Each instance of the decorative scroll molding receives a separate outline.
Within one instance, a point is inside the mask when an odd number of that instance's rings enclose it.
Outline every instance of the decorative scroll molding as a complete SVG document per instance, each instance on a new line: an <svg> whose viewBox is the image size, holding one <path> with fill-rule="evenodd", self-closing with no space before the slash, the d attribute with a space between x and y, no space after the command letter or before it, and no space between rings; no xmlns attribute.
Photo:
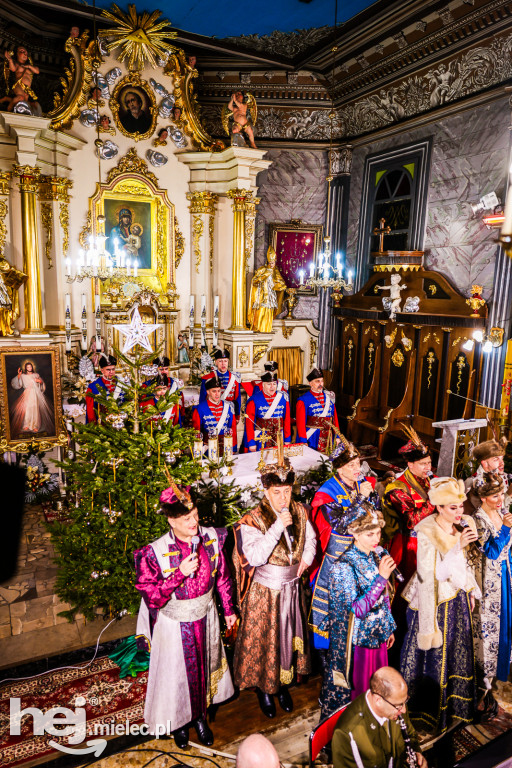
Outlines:
<svg viewBox="0 0 512 768"><path fill-rule="evenodd" d="M204 223L201 215L193 215L192 236L192 247L195 258L195 270L198 275L202 257L201 248L201 239L204 229Z"/></svg>
<svg viewBox="0 0 512 768"><path fill-rule="evenodd" d="M210 274L213 274L214 256L214 244L215 222L215 211L209 216L209 256L210 270Z"/></svg>
<svg viewBox="0 0 512 768"><path fill-rule="evenodd" d="M216 205L218 201L218 195L208 191L197 191L199 192L187 193L186 197L190 202L189 210L193 214L198 214L202 213L207 214L214 214L216 209Z"/></svg>
<svg viewBox="0 0 512 768"><path fill-rule="evenodd" d="M65 259L68 255L69 245L69 217L68 202L61 202L59 208L59 219L62 231L63 236L62 245L62 254Z"/></svg>
<svg viewBox="0 0 512 768"><path fill-rule="evenodd" d="M125 156L120 159L116 167L112 168L107 175L107 185L119 176L127 173L140 174L153 183L158 188L159 182L155 174L150 171L145 160L139 157L135 148L133 147L128 150Z"/></svg>
<svg viewBox="0 0 512 768"><path fill-rule="evenodd" d="M57 92L54 96L54 109L47 115L51 120L50 127L54 130L68 129L72 127L73 121L79 117L81 109L86 103L92 86L93 70L93 64L101 58L95 40L87 44L89 33L86 29L80 37L76 38L69 37L65 45L65 49L71 56L69 69L64 70L65 77L61 78L64 93L62 97Z"/></svg>
<svg viewBox="0 0 512 768"><path fill-rule="evenodd" d="M185 248L185 241L184 237L179 228L177 217L175 215L174 220L175 249L175 268L177 269L179 265L184 254Z"/></svg>
<svg viewBox="0 0 512 768"><path fill-rule="evenodd" d="M292 58L301 53L316 45L319 41L328 36L333 29L330 25L322 27L296 30L289 33L278 31L274 31L269 35L259 35L255 34L224 38L222 42L230 43L252 49L258 51L274 53L278 50L281 55Z"/></svg>
<svg viewBox="0 0 512 768"><path fill-rule="evenodd" d="M50 270L53 266L53 261L51 255L51 250L53 235L53 213L52 204L48 202L43 202L40 207L41 215L41 222L46 234L46 240L44 246L44 251L48 264Z"/></svg>

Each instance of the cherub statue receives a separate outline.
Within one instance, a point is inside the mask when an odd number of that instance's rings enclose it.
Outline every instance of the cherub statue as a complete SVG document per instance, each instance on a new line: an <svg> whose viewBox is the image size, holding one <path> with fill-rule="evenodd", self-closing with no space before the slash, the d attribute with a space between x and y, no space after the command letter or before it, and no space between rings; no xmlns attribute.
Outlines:
<svg viewBox="0 0 512 768"><path fill-rule="evenodd" d="M6 95L0 100L0 104L7 103L7 111L13 112L16 105L21 101L26 102L32 113L39 116L42 114L41 107L32 88L33 79L35 74L39 74L39 68L33 65L25 46L19 44L14 53L5 50L4 77L7 91ZM9 84L12 72L14 81L12 85Z"/></svg>
<svg viewBox="0 0 512 768"><path fill-rule="evenodd" d="M19 298L18 294L19 288L27 281L27 275L19 270L11 266L5 258L0 257L0 336L9 336L15 333L14 321L20 316Z"/></svg>
<svg viewBox="0 0 512 768"><path fill-rule="evenodd" d="M252 94L236 91L232 96L228 105L223 107L222 114L222 120L224 129L228 136L231 135L233 145L238 145L237 137L246 139L252 148L257 148L254 141L254 132L253 128L256 124L257 118L257 107L255 98ZM244 138L240 135L245 134Z"/></svg>
<svg viewBox="0 0 512 768"><path fill-rule="evenodd" d="M390 320L396 320L396 315L400 310L401 297L400 295L401 291L407 288L407 284L400 284L401 276L397 273L392 273L390 277L391 285L375 286L376 290L389 290L390 292L389 298L387 297L383 297L382 302L385 310L390 312Z"/></svg>

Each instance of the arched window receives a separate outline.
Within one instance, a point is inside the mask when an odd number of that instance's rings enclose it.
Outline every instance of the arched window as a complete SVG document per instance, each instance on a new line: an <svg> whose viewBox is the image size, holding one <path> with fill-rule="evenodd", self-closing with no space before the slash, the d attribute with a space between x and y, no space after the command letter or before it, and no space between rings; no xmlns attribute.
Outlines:
<svg viewBox="0 0 512 768"><path fill-rule="evenodd" d="M384 239L384 250L410 250L409 232L413 199L413 187L414 162L394 168L380 170L376 173L375 184L375 191L372 215L372 233L380 227L380 220L384 218L386 227L390 227L391 231ZM380 240L379 235L372 235L371 251L378 251Z"/></svg>

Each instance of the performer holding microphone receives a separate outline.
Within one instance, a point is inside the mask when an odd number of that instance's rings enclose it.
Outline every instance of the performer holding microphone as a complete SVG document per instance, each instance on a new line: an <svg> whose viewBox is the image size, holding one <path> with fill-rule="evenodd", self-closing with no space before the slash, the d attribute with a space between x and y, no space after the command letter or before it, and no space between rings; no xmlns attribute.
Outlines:
<svg viewBox="0 0 512 768"><path fill-rule="evenodd" d="M333 565L330 571L327 611L324 621L318 628L328 630L330 640L323 685L320 698L323 718L330 716L339 708L367 690L373 673L388 664L388 650L394 643L394 632L396 625L391 613L388 591L388 581L397 564L384 549L379 556L376 552L385 523L381 512L366 501L361 501L352 511L346 522L347 530L354 540Z"/></svg>
<svg viewBox="0 0 512 768"><path fill-rule="evenodd" d="M288 688L296 672L303 675L310 673L310 666L305 595L300 577L311 564L315 555L316 538L304 506L292 500L292 487L295 477L289 461L282 456L282 441L278 441L278 463L266 465L261 474L264 497L258 506L246 514L234 525L235 539L234 563L237 573L241 618L234 658L234 680L240 689L255 688L262 711L268 718L276 715L274 697L276 693L281 707L286 712L292 711L293 705Z"/></svg>
<svg viewBox="0 0 512 768"><path fill-rule="evenodd" d="M227 530L199 526L197 507L190 488L180 488L169 478L172 485L161 493L159 512L167 517L171 530L157 540L135 552L136 586L142 597L137 626L137 645L151 651L144 717L152 733L161 736L171 731L178 747L185 748L188 743L190 723L194 725L200 742L208 746L213 745L213 735L206 721L208 703L219 703L231 697L234 691L224 651L213 591L218 592L228 629L236 622L233 601L232 579L223 551Z"/></svg>

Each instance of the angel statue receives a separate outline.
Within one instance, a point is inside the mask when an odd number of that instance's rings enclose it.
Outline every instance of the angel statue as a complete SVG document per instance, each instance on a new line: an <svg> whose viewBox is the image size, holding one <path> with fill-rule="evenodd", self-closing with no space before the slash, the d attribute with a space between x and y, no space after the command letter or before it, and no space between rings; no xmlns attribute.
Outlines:
<svg viewBox="0 0 512 768"><path fill-rule="evenodd" d="M223 107L222 114L222 121L224 129L227 135L231 135L232 145L237 146L246 146L247 140L252 148L257 148L254 141L254 132L253 128L256 124L257 118L257 105L253 94L237 91L232 96L228 105ZM245 137L241 135L245 133Z"/></svg>
<svg viewBox="0 0 512 768"><path fill-rule="evenodd" d="M14 53L5 50L4 76L6 95L0 99L0 105L6 103L6 111L15 111L16 105L20 105L20 111L27 112L41 117L42 111L36 95L32 89L34 75L39 74L39 68L33 65L25 45L18 45ZM25 109L21 110L21 101Z"/></svg>
<svg viewBox="0 0 512 768"><path fill-rule="evenodd" d="M269 246L267 253L267 264L263 267L257 269L252 278L248 310L248 322L251 330L266 333L271 333L274 317L282 311L282 303L287 286L276 264L277 255L273 247Z"/></svg>
<svg viewBox="0 0 512 768"><path fill-rule="evenodd" d="M390 312L390 320L396 320L396 314L400 312L401 302L401 291L407 288L407 284L400 284L401 277L398 273L393 273L390 278L391 280L391 285L375 286L376 290L389 290L390 294L389 297L383 297L382 301L385 310Z"/></svg>

